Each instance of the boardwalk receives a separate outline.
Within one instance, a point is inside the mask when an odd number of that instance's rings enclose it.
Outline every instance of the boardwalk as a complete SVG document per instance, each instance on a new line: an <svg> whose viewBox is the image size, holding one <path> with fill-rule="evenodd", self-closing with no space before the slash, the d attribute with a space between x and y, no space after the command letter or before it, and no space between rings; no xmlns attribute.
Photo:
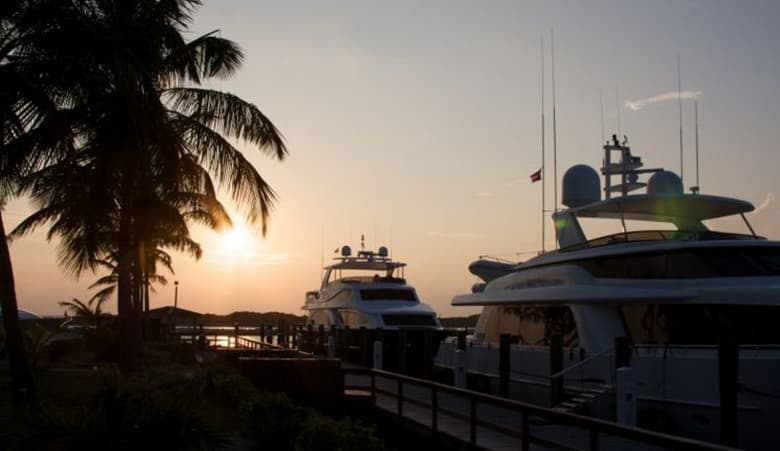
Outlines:
<svg viewBox="0 0 780 451"><path fill-rule="evenodd" d="M668 449L713 450L725 450L730 448L617 425L612 423L565 413L486 395L383 372L373 372L356 369L346 369L346 386L353 390L362 390L366 394L373 394L374 406L390 415L395 416L402 422L408 422L429 430L431 434L443 434L480 449L495 450L541 450L545 449L582 450L635 450L644 451ZM523 437L528 437L528 443L523 443Z"/></svg>

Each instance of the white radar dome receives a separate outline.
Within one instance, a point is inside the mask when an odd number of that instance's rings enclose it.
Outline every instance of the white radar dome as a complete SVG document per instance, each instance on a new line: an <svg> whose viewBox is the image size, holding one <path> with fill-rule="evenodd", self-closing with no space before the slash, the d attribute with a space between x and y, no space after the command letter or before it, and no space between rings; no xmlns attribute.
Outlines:
<svg viewBox="0 0 780 451"><path fill-rule="evenodd" d="M652 175L648 181L647 188L647 194L654 195L682 195L684 190L682 181L679 176L672 172L663 170Z"/></svg>
<svg viewBox="0 0 780 451"><path fill-rule="evenodd" d="M585 165L575 165L567 170L563 177L562 184L562 203L568 207L573 208L599 201L601 197L600 179L598 174L592 167Z"/></svg>

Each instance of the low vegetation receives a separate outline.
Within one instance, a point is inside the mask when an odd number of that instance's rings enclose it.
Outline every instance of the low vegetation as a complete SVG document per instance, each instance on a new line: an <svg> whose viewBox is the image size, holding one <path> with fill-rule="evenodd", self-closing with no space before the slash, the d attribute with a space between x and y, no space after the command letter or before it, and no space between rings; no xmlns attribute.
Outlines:
<svg viewBox="0 0 780 451"><path fill-rule="evenodd" d="M130 373L120 373L115 364L94 362L96 354L89 344L74 342L71 349L61 349L55 360L42 349L40 364L35 373L40 392L39 404L18 409L10 416L0 415L0 449L17 450L128 450L151 449L188 450L230 449L251 450L382 450L383 442L374 435L373 429L351 419L335 419L295 404L283 394L259 391L232 367L219 363L195 364L195 348L187 345L150 345L140 370ZM5 394L10 380L6 371L0 374L0 394ZM0 405L8 405L7 399L0 399Z"/></svg>

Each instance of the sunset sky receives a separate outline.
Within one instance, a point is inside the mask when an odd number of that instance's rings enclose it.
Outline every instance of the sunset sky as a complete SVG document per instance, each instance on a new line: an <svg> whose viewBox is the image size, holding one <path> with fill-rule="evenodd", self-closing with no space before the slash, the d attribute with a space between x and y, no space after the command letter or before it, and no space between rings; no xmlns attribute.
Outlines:
<svg viewBox="0 0 780 451"><path fill-rule="evenodd" d="M548 155L546 181L549 207L552 203L552 95L550 83L550 29L555 28L558 176L573 164L601 165L600 91L603 95L605 135L618 132L616 108L619 102L621 129L648 167L661 167L680 172L677 98L648 103L636 111L626 104L677 90L677 54L681 61L682 90L699 92L700 180L702 192L743 198L762 208L748 216L759 234L780 239L780 213L776 201L780 163L780 1L440 1L309 1L209 1L196 12L191 37L219 29L223 37L239 42L246 54L244 68L232 79L213 83L210 87L231 92L259 106L285 135L291 156L280 164L247 147L245 152L279 196L265 239L236 212L237 231L225 237L200 228L192 231L206 252L200 262L178 254L174 262L176 275L152 297L152 308L173 303L173 280L179 280L179 305L202 312L227 313L238 310L301 312L305 291L319 288L322 255L328 263L338 245L358 246L363 233L368 247L388 246L393 256L408 263L406 277L424 299L444 316L465 315L479 310L450 307L451 297L467 291L477 279L466 271L468 264L482 254L512 259L526 258L540 249L541 183L532 184L528 176L540 167L540 36L545 35L545 85ZM98 277L85 273L80 280L68 279L56 265L56 243L46 243L44 229L11 244L20 307L42 314L61 315L57 301L91 297L86 287ZM693 101L684 101L684 183L695 184ZM3 212L8 230L33 210L23 198L10 203ZM550 227L546 248L553 246Z"/></svg>

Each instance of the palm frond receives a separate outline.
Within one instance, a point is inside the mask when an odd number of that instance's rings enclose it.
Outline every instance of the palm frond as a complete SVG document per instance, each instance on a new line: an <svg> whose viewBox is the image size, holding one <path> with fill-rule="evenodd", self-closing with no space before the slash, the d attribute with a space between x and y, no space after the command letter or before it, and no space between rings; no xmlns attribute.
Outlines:
<svg viewBox="0 0 780 451"><path fill-rule="evenodd" d="M170 101L172 110L199 122L205 126L223 133L229 137L241 139L252 144L258 145L261 151L280 160L284 159L287 153L283 137L274 124L254 105L232 94L206 89L178 87L167 89L162 91L163 98Z"/></svg>

